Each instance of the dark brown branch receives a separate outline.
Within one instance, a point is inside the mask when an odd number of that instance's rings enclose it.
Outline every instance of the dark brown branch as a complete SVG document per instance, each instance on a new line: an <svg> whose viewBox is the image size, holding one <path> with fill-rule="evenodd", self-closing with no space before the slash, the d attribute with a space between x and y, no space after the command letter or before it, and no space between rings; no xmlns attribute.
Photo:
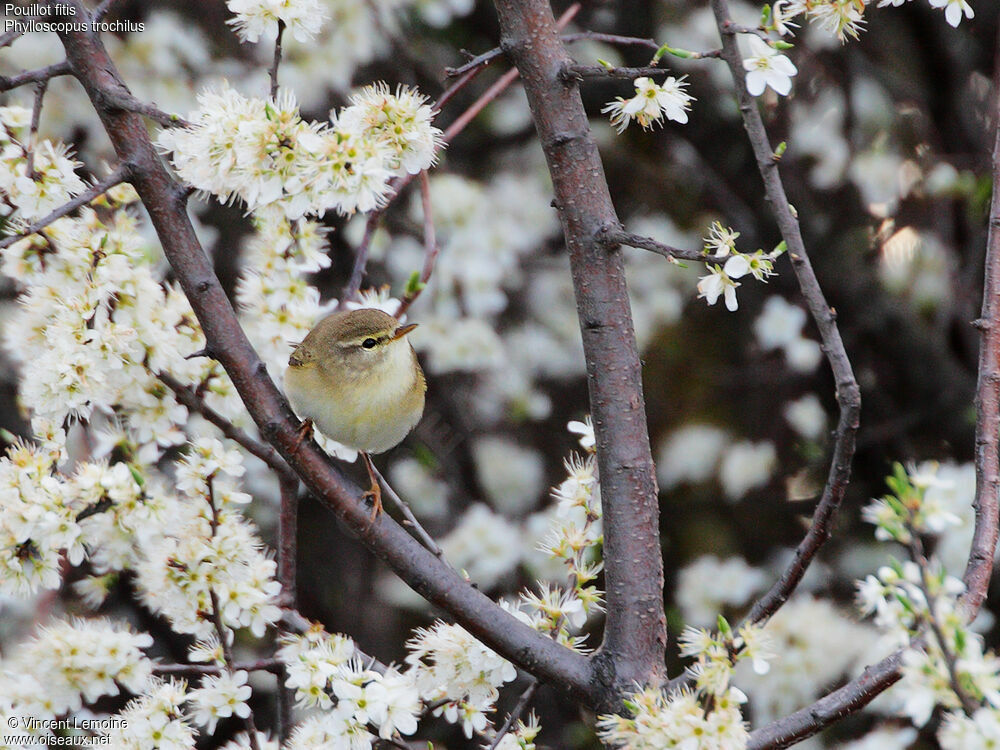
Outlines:
<svg viewBox="0 0 1000 750"><path fill-rule="evenodd" d="M1000 43L999 41L994 77L994 126L996 130L992 158L992 195L985 263L983 298L980 318L977 322L981 337L976 395L977 414L975 440L975 459L976 489L973 504L975 511L975 530L964 578L967 588L963 601L970 621L986 598L994 564L994 557L998 539L998 498L1000 494L1000 359L1000 121Z"/></svg>
<svg viewBox="0 0 1000 750"><path fill-rule="evenodd" d="M827 303L808 256L798 222L788 201L756 101L747 92L742 61L734 34L727 31L732 26L727 0L711 0L723 43L722 56L730 69L735 84L739 107L764 185L766 195L784 240L803 296L819 331L825 353L834 376L839 414L828 477L807 533L796 549L794 559L767 593L754 604L748 617L753 623L765 620L781 607L795 589L815 555L831 535L831 526L849 482L861 407L860 391L836 323L836 313Z"/></svg>
<svg viewBox="0 0 1000 750"><path fill-rule="evenodd" d="M173 392L177 401L191 411L199 414L219 429L224 436L234 441L266 464L282 478L291 478L295 476L285 461L271 446L256 439L238 428L228 419L211 408L195 393L194 389L184 384L168 372L157 372L156 377Z"/></svg>
<svg viewBox="0 0 1000 750"><path fill-rule="evenodd" d="M619 710L621 697L639 684L659 683L663 677L666 636L662 594L663 574L660 547L658 493L650 450L641 380L641 370L624 275L624 263L621 248L608 247L598 239L603 226L619 226L600 159L578 88L559 74L572 62L563 46L547 0L496 0L501 29L501 45L519 70L551 176L568 249L585 356L591 409L595 429L604 518L604 550L607 614L603 644L594 658L597 679L602 680L602 709Z"/></svg>
<svg viewBox="0 0 1000 750"><path fill-rule="evenodd" d="M873 699L900 679L900 665L903 651L899 650L878 663L866 668L861 676L808 706L785 717L752 731L747 746L747 750L779 750L790 746L816 733L821 729L842 719L847 715L861 709Z"/></svg>
<svg viewBox="0 0 1000 750"><path fill-rule="evenodd" d="M447 77L455 77L474 70L478 71L484 68L494 59L502 55L503 51L501 47L495 47L485 52L473 57L464 64L456 68L446 68L445 70ZM575 3L567 9L557 22L560 29L564 28L568 23L578 12L581 7L579 3ZM569 37L563 37L564 40Z"/></svg>
<svg viewBox="0 0 1000 750"><path fill-rule="evenodd" d="M57 220L67 215L101 195L111 188L129 179L130 169L123 164L113 172L90 188L17 234L4 238L0 243L0 249L6 248L25 237L35 234Z"/></svg>
<svg viewBox="0 0 1000 750"><path fill-rule="evenodd" d="M440 561L384 513L373 523L358 488L349 483L313 441L299 441L298 422L283 396L267 375L267 370L240 327L237 317L198 240L184 209L185 190L171 179L150 141L141 117L103 104L106 93L126 91L114 65L96 34L77 32L60 35L72 68L85 88L120 159L133 166L134 185L148 210L164 251L199 320L209 346L232 379L249 412L267 440L282 454L317 500L333 512L340 522L381 558L418 593L453 616L470 633L526 671L553 683L592 707L600 702L587 658L560 645L515 619ZM78 9L80 0L70 0Z"/></svg>
<svg viewBox="0 0 1000 750"><path fill-rule="evenodd" d="M52 78L70 74L70 67L66 61L62 61L42 68L23 72L10 77L4 76L0 76L0 92L5 92L12 89L26 84L49 80Z"/></svg>

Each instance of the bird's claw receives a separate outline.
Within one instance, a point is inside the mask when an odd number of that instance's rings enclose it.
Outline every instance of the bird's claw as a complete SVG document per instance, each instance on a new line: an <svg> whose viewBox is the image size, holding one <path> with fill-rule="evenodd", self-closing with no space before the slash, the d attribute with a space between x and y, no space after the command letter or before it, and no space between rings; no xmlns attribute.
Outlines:
<svg viewBox="0 0 1000 750"><path fill-rule="evenodd" d="M371 486L371 488L365 491L362 496L362 500L366 502L370 500L372 505L372 510L369 522L373 523L382 511L381 490L377 483Z"/></svg>
<svg viewBox="0 0 1000 750"><path fill-rule="evenodd" d="M312 438L314 430L313 426L313 422L311 418L307 418L301 422L301 423L297 430L297 439L292 449L292 453L297 453L303 442Z"/></svg>

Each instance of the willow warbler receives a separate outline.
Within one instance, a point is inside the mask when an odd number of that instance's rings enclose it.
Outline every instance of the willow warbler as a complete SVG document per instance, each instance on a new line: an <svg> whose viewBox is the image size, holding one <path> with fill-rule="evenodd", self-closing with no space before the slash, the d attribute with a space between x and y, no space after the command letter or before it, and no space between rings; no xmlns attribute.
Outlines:
<svg viewBox="0 0 1000 750"><path fill-rule="evenodd" d="M406 336L417 324L401 325L394 317L378 309L365 308L333 314L321 320L292 351L284 378L285 392L295 410L305 421L303 427L305 436L313 424L327 437L362 453L372 485L365 495L373 500L372 520L381 511L381 492L369 453L383 453L398 444L415 426L421 417L425 401L426 381L413 349Z"/></svg>

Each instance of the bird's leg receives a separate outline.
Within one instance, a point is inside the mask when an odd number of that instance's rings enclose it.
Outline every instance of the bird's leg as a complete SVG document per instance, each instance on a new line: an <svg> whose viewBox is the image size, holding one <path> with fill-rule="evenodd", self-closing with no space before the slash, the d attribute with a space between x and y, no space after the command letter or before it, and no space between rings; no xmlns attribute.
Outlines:
<svg viewBox="0 0 1000 750"><path fill-rule="evenodd" d="M292 454L297 453L302 443L312 437L313 433L313 422L311 418L307 418L302 421L297 431L297 439L292 450Z"/></svg>
<svg viewBox="0 0 1000 750"><path fill-rule="evenodd" d="M381 494L381 490L371 458L367 452L360 452L363 458L371 481L371 485L369 489L362 494L363 499L371 498L373 507L370 521L374 522L382 510Z"/></svg>

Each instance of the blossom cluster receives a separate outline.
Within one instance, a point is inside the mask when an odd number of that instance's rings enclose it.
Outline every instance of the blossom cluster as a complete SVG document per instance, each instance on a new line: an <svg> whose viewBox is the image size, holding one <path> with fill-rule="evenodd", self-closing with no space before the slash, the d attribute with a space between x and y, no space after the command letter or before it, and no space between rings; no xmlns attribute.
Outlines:
<svg viewBox="0 0 1000 750"><path fill-rule="evenodd" d="M657 688L647 687L624 700L629 716L611 715L601 716L598 723L599 734L604 741L627 750L660 750L664 748L682 748L693 750L741 750L746 747L749 734L744 723L740 705L745 698L735 687L714 697L710 711L704 707L694 692L683 690L668 694Z"/></svg>
<svg viewBox="0 0 1000 750"><path fill-rule="evenodd" d="M185 442L182 426L188 422L188 413L164 387L155 374L165 371L185 383L211 383L205 400L224 415L240 409L232 384L213 360L184 358L204 347L204 339L186 297L174 285L162 282L156 264L160 250L150 247L130 209L137 197L129 185L121 185L79 212L79 216L61 218L47 227L44 235L36 234L16 242L5 251L0 270L23 288L17 309L4 325L4 346L21 369L20 399L36 420L57 425L74 418L89 420L93 427L106 427L98 455L103 455L119 444L142 463L154 463L165 449ZM46 431L39 421L35 431Z"/></svg>
<svg viewBox="0 0 1000 750"><path fill-rule="evenodd" d="M514 667L459 626L439 622L430 627L417 629L407 645L405 668L390 666L379 671L366 667L352 640L342 635L328 635L317 625L300 635L283 635L277 656L288 668L287 688L294 688L298 704L309 711L308 717L295 729L288 748L312 748L324 743L365 742L413 734L428 708L449 722L461 725L467 737L486 730L490 722L487 714L494 711L499 687L517 676Z"/></svg>
<svg viewBox="0 0 1000 750"><path fill-rule="evenodd" d="M86 186L75 171L81 164L73 158L70 149L62 143L43 138L32 144L28 130L31 120L31 110L17 105L0 107L0 192L6 204L4 215L16 208L15 218L25 223L43 217L83 191Z"/></svg>
<svg viewBox="0 0 1000 750"><path fill-rule="evenodd" d="M876 538L905 544L912 558L904 562L893 561L857 584L857 601L862 614L875 614L875 623L897 644L906 648L902 661L902 680L905 690L897 698L898 711L919 726L926 725L938 706L945 712L937 737L945 750L988 747L993 727L1000 725L1000 657L985 648L982 636L972 630L961 601L966 585L952 575L935 559L923 556L922 537L936 535L961 522L930 490L941 483L932 465L921 471L896 464L886 483L891 491L865 508L864 517L876 526Z"/></svg>
<svg viewBox="0 0 1000 750"><path fill-rule="evenodd" d="M629 100L620 97L605 106L601 111L610 115L610 123L619 133L623 133L634 119L643 129L648 129L664 120L670 120L685 124L688 120L687 113L694 98L686 92L687 82L669 75L662 83L658 84L649 77L639 77L634 80L635 93Z"/></svg>
<svg viewBox="0 0 1000 750"><path fill-rule="evenodd" d="M257 42L262 34L277 32L279 22L289 29L296 40L304 42L312 39L316 36L326 19L326 10L321 0L227 0L227 8L236 16L228 22L236 31L242 41Z"/></svg>
<svg viewBox="0 0 1000 750"><path fill-rule="evenodd" d="M217 89L204 90L198 97L199 108L188 117L193 127L165 129L158 137L159 148L172 153L172 162L179 175L190 185L225 202L241 201L251 213L267 207L293 220L334 209L343 214L371 210L383 204L390 193L389 181L393 176L416 173L432 165L441 146L440 131L431 125L432 112L424 97L403 86L393 93L383 84L365 87L352 96L349 105L338 112L331 112L329 124L303 121L294 97L288 89L267 100L242 95L225 82Z"/></svg>
<svg viewBox="0 0 1000 750"><path fill-rule="evenodd" d="M727 310L732 311L738 309L736 290L741 284L735 280L749 274L755 279L766 283L767 278L774 275L773 261L784 252L784 243L769 254L760 249L751 254L738 253L735 248L735 240L739 237L739 233L716 222L711 227L709 236L705 238L705 254L712 252L712 257L720 259L726 258L724 265L715 264L709 267L709 273L701 277L698 284L699 298L705 298L709 305L714 305L720 296L724 297Z"/></svg>
<svg viewBox="0 0 1000 750"><path fill-rule="evenodd" d="M122 624L103 619L66 621L57 621L41 628L34 638L0 661L0 692L4 697L0 710L7 715L47 719L81 709L84 704L92 704L103 696L118 696L122 687L134 693L140 692L151 675L152 663L142 652L154 643L147 633L136 633ZM4 719L4 727L14 726Z"/></svg>
<svg viewBox="0 0 1000 750"><path fill-rule="evenodd" d="M804 14L806 18L823 32L835 35L842 43L848 39L858 39L866 22L864 15L872 0L778 0L774 5L769 19L770 27L784 35L791 34L796 25L791 19ZM971 20L974 16L973 9L967 0L928 0L930 7L943 10L948 24L956 28L964 17ZM877 7L900 6L912 0L878 0Z"/></svg>
<svg viewBox="0 0 1000 750"><path fill-rule="evenodd" d="M205 638L215 631L216 619L228 628L248 627L258 638L281 617L277 602L281 587L275 579L276 563L266 552L253 524L234 507L249 502L250 496L238 490L232 479L243 474L242 458L238 451L227 451L218 440L203 438L193 444L188 455L178 467L178 488L184 496L168 529L148 545L136 571L140 597L150 609L167 617L175 631Z"/></svg>

